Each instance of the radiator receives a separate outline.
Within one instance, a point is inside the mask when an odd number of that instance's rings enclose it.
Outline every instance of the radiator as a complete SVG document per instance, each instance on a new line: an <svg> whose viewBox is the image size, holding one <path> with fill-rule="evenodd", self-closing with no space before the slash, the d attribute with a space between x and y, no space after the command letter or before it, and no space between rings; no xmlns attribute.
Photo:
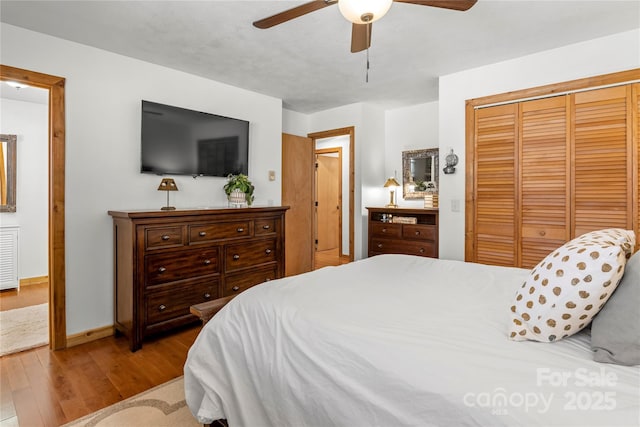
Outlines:
<svg viewBox="0 0 640 427"><path fill-rule="evenodd" d="M15 226L9 226L7 227L0 227L0 288L1 290L19 287L18 266L18 257L19 227Z"/></svg>

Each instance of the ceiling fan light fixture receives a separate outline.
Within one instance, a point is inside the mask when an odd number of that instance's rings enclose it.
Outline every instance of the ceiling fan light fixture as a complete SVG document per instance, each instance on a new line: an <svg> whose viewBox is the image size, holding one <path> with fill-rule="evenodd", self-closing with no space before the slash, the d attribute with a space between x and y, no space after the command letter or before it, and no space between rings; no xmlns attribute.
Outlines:
<svg viewBox="0 0 640 427"><path fill-rule="evenodd" d="M367 24L376 21L385 15L389 9L393 1L394 0L338 0L338 6L341 13L348 21L357 24Z"/></svg>

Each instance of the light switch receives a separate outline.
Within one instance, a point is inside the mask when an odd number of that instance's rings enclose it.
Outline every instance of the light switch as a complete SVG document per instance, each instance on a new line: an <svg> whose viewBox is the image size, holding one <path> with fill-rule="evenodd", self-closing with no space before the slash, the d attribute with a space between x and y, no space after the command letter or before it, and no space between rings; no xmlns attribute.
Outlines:
<svg viewBox="0 0 640 427"><path fill-rule="evenodd" d="M276 177L276 175L275 171L271 170L268 173L269 181L275 181Z"/></svg>
<svg viewBox="0 0 640 427"><path fill-rule="evenodd" d="M460 212L460 200L458 199L452 199L451 202L451 211L454 212Z"/></svg>

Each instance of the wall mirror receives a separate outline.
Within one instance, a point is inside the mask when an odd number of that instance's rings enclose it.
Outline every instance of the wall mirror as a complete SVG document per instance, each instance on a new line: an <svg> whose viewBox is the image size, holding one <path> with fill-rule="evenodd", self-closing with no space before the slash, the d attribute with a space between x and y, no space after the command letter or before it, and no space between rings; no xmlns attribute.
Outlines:
<svg viewBox="0 0 640 427"><path fill-rule="evenodd" d="M1 146L0 155L0 212L16 212L16 135L8 135L2 134L0 137Z"/></svg>
<svg viewBox="0 0 640 427"><path fill-rule="evenodd" d="M434 148L430 149L426 149L407 151L402 152L403 166L403 199L423 199L427 193L437 193L439 186L439 176L438 172L439 166L439 148Z"/></svg>

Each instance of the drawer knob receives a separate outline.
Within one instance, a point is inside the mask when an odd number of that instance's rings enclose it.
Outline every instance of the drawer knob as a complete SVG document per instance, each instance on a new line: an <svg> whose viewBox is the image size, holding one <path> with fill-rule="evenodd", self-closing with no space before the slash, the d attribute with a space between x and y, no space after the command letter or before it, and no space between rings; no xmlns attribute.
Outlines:
<svg viewBox="0 0 640 427"><path fill-rule="evenodd" d="M231 289L236 292L239 291L240 288L237 286L235 286Z"/></svg>
<svg viewBox="0 0 640 427"><path fill-rule="evenodd" d="M202 237L206 236L207 233L205 231L201 231L197 234L200 234L198 235Z"/></svg>
<svg viewBox="0 0 640 427"><path fill-rule="evenodd" d="M203 295L205 299L209 299L211 298L211 294L210 293L206 293Z"/></svg>
<svg viewBox="0 0 640 427"><path fill-rule="evenodd" d="M158 270L159 273L164 273L166 270L166 268L164 267L160 267Z"/></svg>
<svg viewBox="0 0 640 427"><path fill-rule="evenodd" d="M387 231L386 227L385 229L384 227L381 231L383 232L381 233L386 233Z"/></svg>
<svg viewBox="0 0 640 427"><path fill-rule="evenodd" d="M418 229L416 232L415 230L415 235L418 236L420 235L420 231Z"/></svg>
<svg viewBox="0 0 640 427"><path fill-rule="evenodd" d="M267 281L267 282L273 279L269 278L271 277L267 277L265 281Z"/></svg>
<svg viewBox="0 0 640 427"><path fill-rule="evenodd" d="M211 260L210 259L206 259L202 262L206 265L210 265L211 264Z"/></svg>
<svg viewBox="0 0 640 427"><path fill-rule="evenodd" d="M159 312L165 311L167 307L163 304L162 304L158 307L158 311L161 311Z"/></svg>
<svg viewBox="0 0 640 427"><path fill-rule="evenodd" d="M383 244L382 246L382 243L378 243L377 246L378 248L382 248Z"/></svg>
<svg viewBox="0 0 640 427"><path fill-rule="evenodd" d="M270 229L270 225L263 225L263 229L267 230Z"/></svg>
<svg viewBox="0 0 640 427"><path fill-rule="evenodd" d="M242 227L238 228L237 227L237 232L240 233L244 232L244 228L240 228Z"/></svg>
<svg viewBox="0 0 640 427"><path fill-rule="evenodd" d="M266 249L265 251L265 255L266 254L268 255L272 253L272 250L270 249Z"/></svg>
<svg viewBox="0 0 640 427"><path fill-rule="evenodd" d="M163 241L166 241L170 239L170 236L168 235L164 235L161 237Z"/></svg>
<svg viewBox="0 0 640 427"><path fill-rule="evenodd" d="M234 254L233 256L233 260L239 260L240 258L241 257L237 254Z"/></svg>
<svg viewBox="0 0 640 427"><path fill-rule="evenodd" d="M546 235L546 231L543 230L539 232L540 236L544 236Z"/></svg>
<svg viewBox="0 0 640 427"><path fill-rule="evenodd" d="M419 252L422 254L426 251L425 250L424 248L420 248Z"/></svg>

